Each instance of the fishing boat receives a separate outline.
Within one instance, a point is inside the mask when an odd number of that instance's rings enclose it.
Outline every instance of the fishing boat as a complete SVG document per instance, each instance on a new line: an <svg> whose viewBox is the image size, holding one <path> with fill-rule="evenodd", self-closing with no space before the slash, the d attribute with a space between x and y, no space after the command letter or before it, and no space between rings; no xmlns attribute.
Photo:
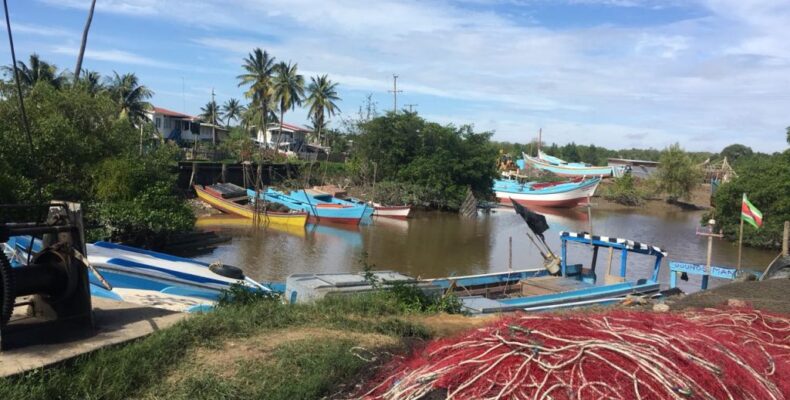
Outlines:
<svg viewBox="0 0 790 400"><path fill-rule="evenodd" d="M532 157L523 153L524 160L531 166L537 169L550 172L560 176L577 177L608 177L613 176L613 167L609 166L594 166L584 163L577 163L567 162L561 159L551 156L539 151L539 157Z"/></svg>
<svg viewBox="0 0 790 400"><path fill-rule="evenodd" d="M269 188L265 192L257 193L250 189L246 191L247 196L254 199L257 195L259 199L283 205L292 210L303 212L309 214L311 222L319 223L324 222L358 225L361 220L373 212L372 208L365 205L361 205L339 200L331 195L309 189L290 192L288 194Z"/></svg>
<svg viewBox="0 0 790 400"><path fill-rule="evenodd" d="M225 214L198 216L195 222L195 228L199 230L218 231L237 231L255 229L260 229L252 219L247 218L234 215ZM270 224L263 228L268 232L272 232L283 233L301 238L306 237L306 227L292 225Z"/></svg>
<svg viewBox="0 0 790 400"><path fill-rule="evenodd" d="M407 205L401 206L388 206L374 203L374 216L389 218L400 219L408 219L411 214L411 206Z"/></svg>
<svg viewBox="0 0 790 400"><path fill-rule="evenodd" d="M221 293L235 283L251 289L269 292L275 291L272 286L259 283L244 275L242 269L218 263L210 264L194 260L118 244L102 242L85 245L89 264L99 273L90 275L90 289L93 296L182 312L196 312L209 310L214 306ZM21 267L27 264L28 254L34 254L42 249L40 240L24 236L13 237L4 245L6 253L12 261L12 266Z"/></svg>
<svg viewBox="0 0 790 400"><path fill-rule="evenodd" d="M591 235L586 233L560 232L562 247L558 274L553 274L546 268L529 269L465 276L429 279L430 283L458 296L465 310L474 314L482 314L520 310L534 311L612 303L620 301L630 295L656 295L660 289L658 277L662 259L668 254L661 248L625 239ZM643 279L626 280L628 254L640 254L654 257L653 272ZM567 243L587 245L593 248L593 257L587 269L580 264L571 264L567 259ZM600 248L609 249L609 265L604 274L604 284L598 284L597 260ZM620 251L620 267L611 275L611 263L614 251Z"/></svg>
<svg viewBox="0 0 790 400"><path fill-rule="evenodd" d="M508 205L513 201L522 205L547 207L568 208L574 207L584 202L593 195L600 182L601 178L591 178L572 181L539 183L535 182L520 183L513 180L495 180L493 189L499 202Z"/></svg>
<svg viewBox="0 0 790 400"><path fill-rule="evenodd" d="M333 185L325 185L323 186L314 186L313 190L331 195L336 198L360 205L366 205L373 208L372 216L401 219L406 219L410 217L411 211L411 206L407 205L386 205L370 201L365 201L349 196L345 190Z"/></svg>
<svg viewBox="0 0 790 400"><path fill-rule="evenodd" d="M254 219L257 212L258 220L263 224L273 224L297 226L302 227L306 225L308 216L306 212L295 211L287 212L277 212L268 210L264 211L262 206L258 211L254 206L254 202L251 202L246 190L237 186L228 184L221 184L204 187L197 185L193 186L197 195L202 201L223 212L236 215L250 219Z"/></svg>

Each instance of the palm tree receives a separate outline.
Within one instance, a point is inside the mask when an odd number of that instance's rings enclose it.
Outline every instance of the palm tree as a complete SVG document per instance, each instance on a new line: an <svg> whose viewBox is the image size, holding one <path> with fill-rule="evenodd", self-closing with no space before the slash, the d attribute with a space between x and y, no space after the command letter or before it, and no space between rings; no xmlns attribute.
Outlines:
<svg viewBox="0 0 790 400"><path fill-rule="evenodd" d="M94 95L98 93L105 88L101 82L102 77L98 72L85 69L83 69L81 75L77 78L75 78L77 84L85 88L90 94Z"/></svg>
<svg viewBox="0 0 790 400"><path fill-rule="evenodd" d="M200 119L212 125L212 143L216 146L216 126L221 122L219 117L220 111L218 104L214 100L210 100L205 106L201 107Z"/></svg>
<svg viewBox="0 0 790 400"><path fill-rule="evenodd" d="M280 115L280 131L275 149L279 151L280 140L282 136L285 111L294 109L297 105L301 105L304 97L304 77L297 72L297 64L281 62L275 67L276 73L272 83L273 94L278 103Z"/></svg>
<svg viewBox="0 0 790 400"><path fill-rule="evenodd" d="M137 125L147 118L146 113L153 106L145 100L153 96L153 92L143 85L140 85L138 79L134 73L129 73L120 75L113 70L113 76L106 78L106 85L111 97L116 103L119 109L119 117L126 118L132 123Z"/></svg>
<svg viewBox="0 0 790 400"><path fill-rule="evenodd" d="M252 101L245 107L244 107L240 118L242 127L249 132L253 130L253 127L258 127L262 119L260 103L255 96ZM276 108L276 104L270 102L267 107L267 115L266 120L270 123L278 123L279 121L275 112ZM258 136L254 131L252 136ZM265 132L265 130L261 130L260 132Z"/></svg>
<svg viewBox="0 0 790 400"><path fill-rule="evenodd" d="M323 144L321 134L322 130L327 124L326 117L330 117L340 110L334 102L340 100L336 90L337 83L332 82L326 75L315 77L311 77L311 82L307 89L309 94L306 101L309 106L308 116L312 118L313 122L313 126L317 129L317 135L319 144Z"/></svg>
<svg viewBox="0 0 790 400"><path fill-rule="evenodd" d="M75 69L74 81L79 80L80 74L82 70L82 63L84 56L87 40L88 35L92 20L95 8L96 0L92 0L85 26L83 32L81 44Z"/></svg>
<svg viewBox="0 0 790 400"><path fill-rule="evenodd" d="M266 132L270 111L269 106L271 102L272 92L272 81L275 59L266 52L257 47L253 52L249 53L242 66L246 73L236 76L239 81L238 86L242 86L249 85L249 89L245 92L245 96L253 101L250 108L260 108L255 114L259 118L256 122L260 131ZM255 103L255 107L251 106Z"/></svg>
<svg viewBox="0 0 790 400"><path fill-rule="evenodd" d="M23 61L17 61L16 69L19 74L19 78L22 85L29 88L40 82L46 82L57 88L61 88L66 81L66 76L62 73L58 73L56 66L40 59L40 58L35 52L29 56L29 61L27 66ZM13 66L4 66L3 70L13 75L14 71Z"/></svg>
<svg viewBox="0 0 790 400"><path fill-rule="evenodd" d="M222 114L225 120L226 124L229 128L231 119L237 122L239 121L241 117L243 112L245 111L245 107L240 103L238 99L232 98L227 100L222 107Z"/></svg>

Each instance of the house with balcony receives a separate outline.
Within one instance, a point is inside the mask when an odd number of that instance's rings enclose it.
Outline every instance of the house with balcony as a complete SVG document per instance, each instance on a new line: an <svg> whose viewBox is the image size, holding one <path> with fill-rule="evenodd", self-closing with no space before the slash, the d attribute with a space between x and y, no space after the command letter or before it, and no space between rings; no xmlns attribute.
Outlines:
<svg viewBox="0 0 790 400"><path fill-rule="evenodd" d="M153 107L147 114L149 119L154 125L162 138L184 144L193 143L196 141L212 143L214 133L218 144L229 136L229 130L222 126L203 122L197 117L159 107Z"/></svg>

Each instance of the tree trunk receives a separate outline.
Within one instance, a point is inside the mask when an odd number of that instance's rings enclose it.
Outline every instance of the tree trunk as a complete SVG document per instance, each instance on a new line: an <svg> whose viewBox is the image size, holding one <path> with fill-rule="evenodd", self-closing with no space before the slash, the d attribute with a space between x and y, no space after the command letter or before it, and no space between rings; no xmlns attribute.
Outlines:
<svg viewBox="0 0 790 400"><path fill-rule="evenodd" d="M96 0L93 0L91 5L86 23L84 29L82 37L81 45L76 65L74 79L75 82L79 80L84 55L87 42L87 38L92 21Z"/></svg>

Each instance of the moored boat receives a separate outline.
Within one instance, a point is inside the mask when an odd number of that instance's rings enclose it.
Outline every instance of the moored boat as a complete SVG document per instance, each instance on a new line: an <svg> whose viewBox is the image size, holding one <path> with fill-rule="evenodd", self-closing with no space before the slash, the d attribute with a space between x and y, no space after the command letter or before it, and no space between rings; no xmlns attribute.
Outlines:
<svg viewBox="0 0 790 400"><path fill-rule="evenodd" d="M323 186L314 186L313 190L328 194L342 201L347 201L359 205L366 205L373 208L372 216L386 217L389 218L405 219L409 218L411 211L411 206L407 205L386 205L368 201L369 202L349 196L346 191L333 185L325 185Z"/></svg>
<svg viewBox="0 0 790 400"><path fill-rule="evenodd" d="M532 167L540 170L547 171L560 176L575 177L608 177L613 176L613 167L609 166L593 166L582 163L570 163L555 157L547 155L539 151L539 157L532 157L523 153L524 160Z"/></svg>
<svg viewBox="0 0 790 400"><path fill-rule="evenodd" d="M194 260L118 244L101 242L86 245L88 263L101 275L90 274L90 291L93 296L181 312L196 312L209 310L214 306L221 293L233 284L238 284L249 289L269 292L273 291L271 286L258 283L248 277L238 268L218 263L210 264ZM10 239L4 246L13 266L23 268L28 259L28 252L34 254L42 249L41 241L27 236L17 236Z"/></svg>
<svg viewBox="0 0 790 400"><path fill-rule="evenodd" d="M628 295L656 295L660 289L658 275L662 260L668 254L661 248L625 239L589 235L585 233L560 232L562 246L559 273L553 276L546 268L540 268L500 272L476 275L431 279L427 281L457 295L466 311L475 314L480 314L521 310L533 311L619 302ZM632 253L655 257L652 273L646 278L626 281L627 255ZM567 254L567 242L593 246L593 259L586 269L580 264L569 264ZM607 248L611 251L620 251L620 266L611 274L612 265L604 266L604 284L598 284L597 270L599 248Z"/></svg>
<svg viewBox="0 0 790 400"><path fill-rule="evenodd" d="M240 188L240 192L230 192L228 198L223 191L227 186L216 186L202 187L196 184L194 188L200 199L215 208L225 213L232 214L251 219L255 218L256 212L261 224L274 224L298 226L306 226L308 215L306 212L293 211L289 212L280 212L257 210L253 206L253 204L244 189ZM238 193L243 195L237 196Z"/></svg>
<svg viewBox="0 0 790 400"><path fill-rule="evenodd" d="M374 211L373 215L381 217L401 219L409 219L411 212L411 206L406 205L402 206L389 206L374 204Z"/></svg>
<svg viewBox="0 0 790 400"><path fill-rule="evenodd" d="M363 218L373 211L372 207L352 203L339 200L328 194L311 190L304 190L294 191L288 194L269 188L265 192L257 193L258 197L266 201L281 204L292 210L302 211L310 215L310 221L318 223L325 222L358 225ZM254 199L257 192L247 189L247 195Z"/></svg>
<svg viewBox="0 0 790 400"><path fill-rule="evenodd" d="M511 200L523 205L548 207L567 208L574 207L584 202L593 195L600 181L600 177L574 181L541 183L531 182L521 184L515 181L503 180L496 180L493 188L498 201L503 204L510 205Z"/></svg>

